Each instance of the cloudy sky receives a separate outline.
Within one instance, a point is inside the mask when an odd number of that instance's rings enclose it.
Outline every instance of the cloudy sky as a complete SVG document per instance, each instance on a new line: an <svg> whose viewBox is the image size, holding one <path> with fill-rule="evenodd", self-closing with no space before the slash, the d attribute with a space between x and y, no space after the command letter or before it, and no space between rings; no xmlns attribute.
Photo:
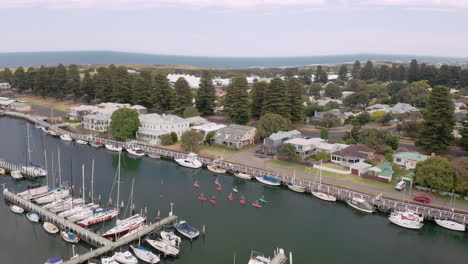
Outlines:
<svg viewBox="0 0 468 264"><path fill-rule="evenodd" d="M1 29L0 52L29 51L106 50L185 55L231 56L288 56L372 53L450 56L468 57L468 0L0 0L0 21Z"/></svg>

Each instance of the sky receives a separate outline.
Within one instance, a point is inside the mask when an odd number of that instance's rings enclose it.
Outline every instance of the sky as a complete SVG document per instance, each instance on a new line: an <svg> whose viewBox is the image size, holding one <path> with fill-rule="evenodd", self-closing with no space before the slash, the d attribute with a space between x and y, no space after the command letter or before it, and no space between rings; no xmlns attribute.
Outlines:
<svg viewBox="0 0 468 264"><path fill-rule="evenodd" d="M213 56L308 56L365 53L468 57L468 0L0 0L0 21L1 29L0 52L102 50L137 52L176 55Z"/></svg>

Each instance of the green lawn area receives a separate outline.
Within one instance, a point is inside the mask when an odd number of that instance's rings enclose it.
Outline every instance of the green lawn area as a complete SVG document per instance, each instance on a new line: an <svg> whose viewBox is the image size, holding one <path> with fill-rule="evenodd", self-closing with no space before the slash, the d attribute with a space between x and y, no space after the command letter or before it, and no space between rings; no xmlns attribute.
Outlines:
<svg viewBox="0 0 468 264"><path fill-rule="evenodd" d="M450 206L451 201L451 197L442 195L435 195L437 199L439 199L447 202L446 206ZM458 204L463 205L467 205L468 207L468 201L463 199L463 197L455 199L455 203Z"/></svg>
<svg viewBox="0 0 468 264"><path fill-rule="evenodd" d="M373 180L362 178L358 176L352 175L344 175L323 170L322 171L322 176L328 178L337 179L355 184L386 190L392 190L394 187L394 185L390 183L385 183ZM284 161L275 160L267 161L267 162L273 165L291 168L308 173L313 177L317 174L318 170L314 168L302 165L289 163ZM344 185L340 187L343 187L353 189L348 186ZM327 183L327 179L322 179L323 182ZM334 186L338 184L333 183ZM301 177L299 174L297 177Z"/></svg>
<svg viewBox="0 0 468 264"><path fill-rule="evenodd" d="M230 155L238 153L236 152L238 151L227 149L225 149L220 147L205 145L200 145L200 149L203 150L224 154Z"/></svg>

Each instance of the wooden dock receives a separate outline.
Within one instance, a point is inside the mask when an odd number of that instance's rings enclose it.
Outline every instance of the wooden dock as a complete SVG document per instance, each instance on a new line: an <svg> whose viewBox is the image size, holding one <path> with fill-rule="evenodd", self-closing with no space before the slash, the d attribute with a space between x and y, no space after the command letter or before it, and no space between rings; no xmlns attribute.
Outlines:
<svg viewBox="0 0 468 264"><path fill-rule="evenodd" d="M11 173L13 171L19 171L24 177L29 178L34 178L42 176L38 171L36 171L34 167L29 167L8 162L2 159L1 161L0 159L0 168L2 168Z"/></svg>
<svg viewBox="0 0 468 264"><path fill-rule="evenodd" d="M358 197L366 200L377 207L377 209L383 212L388 212L394 210L410 209L423 215L426 219L443 218L451 218L466 224L468 224L468 212L456 209L453 211L449 208L433 205L429 205L417 204L412 201L397 200L379 195L375 196L341 187L322 183L321 190L325 191L337 197L338 200L346 201L354 197ZM47 127L60 133L67 133L74 139L80 139L88 141L98 141L106 144L110 144L124 148L139 147L148 154L157 154L164 158L173 159L185 158L187 153L169 150L147 145L143 142L139 141L132 141L122 142L101 138L91 135L86 135L71 133L56 127L36 117L14 112L6 111L5 115L24 119L34 123L38 123ZM292 183L294 179L289 175L282 174L272 171L224 160L218 163L219 166L231 172L241 172L249 174L253 176L266 176L274 178L280 181L285 185ZM311 179L295 178L295 184L303 186L307 192L318 189L318 184ZM199 156L199 160L205 165L213 163L213 159L208 157Z"/></svg>

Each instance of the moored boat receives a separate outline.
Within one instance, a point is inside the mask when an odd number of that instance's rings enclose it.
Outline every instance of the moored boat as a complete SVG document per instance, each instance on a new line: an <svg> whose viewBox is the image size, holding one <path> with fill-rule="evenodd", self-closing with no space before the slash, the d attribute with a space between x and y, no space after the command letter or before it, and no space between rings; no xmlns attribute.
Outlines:
<svg viewBox="0 0 468 264"><path fill-rule="evenodd" d="M49 189L48 186L40 186L40 187L29 189L25 191L18 193L17 195L27 200L35 199L46 195L50 192L54 190L53 189Z"/></svg>
<svg viewBox="0 0 468 264"><path fill-rule="evenodd" d="M160 156L162 155L152 153L148 154L148 157L155 159L159 159L162 157Z"/></svg>
<svg viewBox="0 0 468 264"><path fill-rule="evenodd" d="M68 134L62 134L61 136L60 134L60 139L67 142L71 142L72 140L71 136Z"/></svg>
<svg viewBox="0 0 468 264"><path fill-rule="evenodd" d="M302 186L292 184L288 184L287 187L291 190L295 192L302 193L304 193L305 192L305 188Z"/></svg>
<svg viewBox="0 0 468 264"><path fill-rule="evenodd" d="M62 230L60 233L61 236L64 241L71 243L78 243L80 239L79 237L72 233L67 231Z"/></svg>
<svg viewBox="0 0 468 264"><path fill-rule="evenodd" d="M52 131L51 129L49 134L54 137L60 137L60 135L57 131L53 130Z"/></svg>
<svg viewBox="0 0 468 264"><path fill-rule="evenodd" d="M175 224L174 226L177 231L188 238L192 239L197 237L200 233L198 230L188 225L186 221L180 221L180 222Z"/></svg>
<svg viewBox="0 0 468 264"><path fill-rule="evenodd" d="M332 195L322 191L311 191L312 195L322 200L327 201L332 201L332 202L336 201L336 197Z"/></svg>
<svg viewBox="0 0 468 264"><path fill-rule="evenodd" d="M137 157L141 157L145 156L145 153L141 148L135 147L127 149L126 149L129 154Z"/></svg>
<svg viewBox="0 0 468 264"><path fill-rule="evenodd" d="M389 221L399 226L404 227L410 229L421 229L424 225L422 216L410 210L405 210L407 211L392 212L389 217Z"/></svg>
<svg viewBox="0 0 468 264"><path fill-rule="evenodd" d="M46 134L50 134L51 131L50 130L48 127L43 127L45 126L41 127L41 130Z"/></svg>
<svg viewBox="0 0 468 264"><path fill-rule="evenodd" d="M79 212L68 217L66 219L72 222L77 222L88 218L92 216L96 210L102 210L102 208L97 208L99 209L94 210L94 208L89 208Z"/></svg>
<svg viewBox="0 0 468 264"><path fill-rule="evenodd" d="M160 235L163 240L171 244L171 245L179 247L182 241L182 240L179 236L175 235L175 231L173 229L169 229L160 232Z"/></svg>
<svg viewBox="0 0 468 264"><path fill-rule="evenodd" d="M58 227L53 224L49 222L44 222L43 227L48 233L53 234L58 233L59 231Z"/></svg>
<svg viewBox="0 0 468 264"><path fill-rule="evenodd" d="M253 178L251 175L245 173L239 172L234 173L235 176L242 179L249 179L249 180Z"/></svg>
<svg viewBox="0 0 468 264"><path fill-rule="evenodd" d="M59 217L63 217L66 218L73 215L78 214L78 213L87 209L93 209L97 208L97 205L96 205L92 203L88 204L84 204L76 206L68 210L62 212L58 214Z"/></svg>
<svg viewBox="0 0 468 264"><path fill-rule="evenodd" d="M39 215L35 213L31 212L28 212L26 215L26 216L28 219L29 220L32 222L39 222Z"/></svg>
<svg viewBox="0 0 468 264"><path fill-rule="evenodd" d="M189 153L186 158L180 159L175 159L175 160L179 165L190 168L198 168L202 167L203 164L198 160L198 158L197 154L193 153Z"/></svg>
<svg viewBox="0 0 468 264"><path fill-rule="evenodd" d="M78 144L83 145L87 145L88 143L89 142L79 139L78 138L75 142Z"/></svg>
<svg viewBox="0 0 468 264"><path fill-rule="evenodd" d="M166 256L174 256L174 257L178 255L180 250L177 248L161 239L151 240L153 239L146 239L146 243L147 242L154 248L162 253Z"/></svg>
<svg viewBox="0 0 468 264"><path fill-rule="evenodd" d="M453 219L448 219L450 218L444 219L436 218L434 219L437 224L438 225L445 228L450 230L463 232L467 229L466 228L465 224L459 222Z"/></svg>
<svg viewBox="0 0 468 264"><path fill-rule="evenodd" d="M80 221L77 224L80 226L84 227L88 226L93 225L107 221L117 216L118 214L117 210L111 209L104 209L100 211L97 211L91 216L90 217Z"/></svg>
<svg viewBox="0 0 468 264"><path fill-rule="evenodd" d="M68 210L75 206L83 205L85 202L83 199L79 198L74 199L70 198L65 198L67 199L58 200L44 206L43 207L43 208L48 210L53 213L56 213Z"/></svg>
<svg viewBox="0 0 468 264"><path fill-rule="evenodd" d="M34 199L34 203L35 202L39 204L51 203L55 201L59 201L69 196L70 194L69 190L67 189L55 189L54 191L44 196Z"/></svg>
<svg viewBox="0 0 468 264"><path fill-rule="evenodd" d="M259 176L254 177L260 182L267 185L274 186L280 186L281 184L281 183L278 179L266 176L261 177Z"/></svg>
<svg viewBox="0 0 468 264"><path fill-rule="evenodd" d="M25 210L23 208L16 205L11 204L10 207L10 209L13 213L20 214L24 213Z"/></svg>
<svg viewBox="0 0 468 264"><path fill-rule="evenodd" d="M23 176L20 171L14 170L15 171L11 171L10 174L13 179L22 179L23 177Z"/></svg>
<svg viewBox="0 0 468 264"><path fill-rule="evenodd" d="M265 257L266 256L262 253L258 251L254 250L252 250L250 259L249 260L248 264L268 264L272 261L269 258Z"/></svg>
<svg viewBox="0 0 468 264"><path fill-rule="evenodd" d="M113 256L109 257L102 257L101 260L101 264L118 264L118 263L114 258Z"/></svg>
<svg viewBox="0 0 468 264"><path fill-rule="evenodd" d="M137 258L139 258L139 259L149 263L158 263L160 260L160 258L149 250L143 247L139 246L140 247L135 247L131 245L130 246L130 247L134 252Z"/></svg>
<svg viewBox="0 0 468 264"><path fill-rule="evenodd" d="M4 168L0 168L0 175L5 175L6 171Z"/></svg>
<svg viewBox="0 0 468 264"><path fill-rule="evenodd" d="M355 197L354 197L351 199L346 201L348 205L362 212L369 213L373 213L375 210L375 208L366 201L363 199Z"/></svg>
<svg viewBox="0 0 468 264"><path fill-rule="evenodd" d="M122 151L122 147L113 145L111 144L105 144L105 148L108 150L117 152L121 152Z"/></svg>
<svg viewBox="0 0 468 264"><path fill-rule="evenodd" d="M103 146L103 144L101 142L97 141L91 141L89 144L94 147L99 148Z"/></svg>
<svg viewBox="0 0 468 264"><path fill-rule="evenodd" d="M139 215L140 214L136 214L128 218L121 220L117 220L117 222L116 226L112 228L103 234L102 236L106 238L113 238L121 236L126 234L130 231L139 227L143 225L146 220L146 218Z"/></svg>
<svg viewBox="0 0 468 264"><path fill-rule="evenodd" d="M226 170L225 169L213 164L211 165L209 165L207 166L208 170L212 171L210 172L219 173L226 173Z"/></svg>
<svg viewBox="0 0 468 264"><path fill-rule="evenodd" d="M55 257L56 258L49 259L43 264L63 264L63 260L61 258Z"/></svg>
<svg viewBox="0 0 468 264"><path fill-rule="evenodd" d="M115 252L113 256L114 260L115 260L120 263L125 264L134 264L138 263L138 259L134 256L133 255L130 251L127 250L123 252Z"/></svg>

